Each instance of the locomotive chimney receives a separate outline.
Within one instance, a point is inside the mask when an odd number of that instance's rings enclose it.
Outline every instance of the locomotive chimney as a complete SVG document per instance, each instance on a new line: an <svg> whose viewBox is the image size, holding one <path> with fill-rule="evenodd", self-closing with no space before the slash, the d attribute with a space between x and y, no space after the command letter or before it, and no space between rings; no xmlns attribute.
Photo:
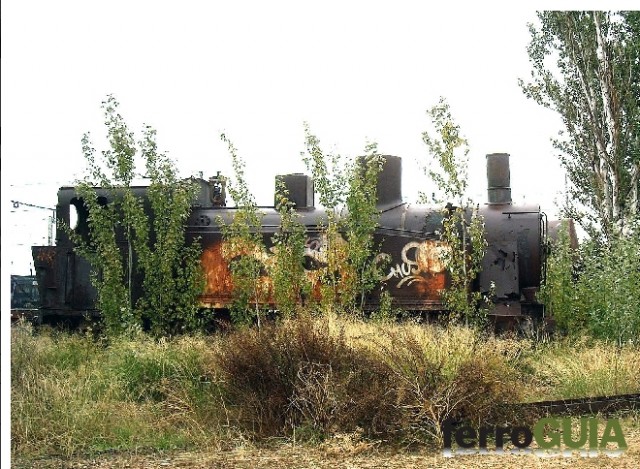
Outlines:
<svg viewBox="0 0 640 469"><path fill-rule="evenodd" d="M301 173L293 173L295 174L279 175L276 176L275 198L274 207L278 205L277 195L278 191L279 183L283 184L285 190L288 191L288 200L293 203L296 209L312 209L314 206L314 183L312 178Z"/></svg>
<svg viewBox="0 0 640 469"><path fill-rule="evenodd" d="M396 206L402 203L402 161L400 157L388 155L382 155L383 163L381 170L378 175L376 187L376 203L377 207L384 209L392 206ZM364 166L366 163L365 156L359 157L359 164Z"/></svg>
<svg viewBox="0 0 640 469"><path fill-rule="evenodd" d="M509 154L505 153L495 153L486 155L487 161L488 200L488 204L492 205L505 204L511 204L512 201L511 196L510 179Z"/></svg>

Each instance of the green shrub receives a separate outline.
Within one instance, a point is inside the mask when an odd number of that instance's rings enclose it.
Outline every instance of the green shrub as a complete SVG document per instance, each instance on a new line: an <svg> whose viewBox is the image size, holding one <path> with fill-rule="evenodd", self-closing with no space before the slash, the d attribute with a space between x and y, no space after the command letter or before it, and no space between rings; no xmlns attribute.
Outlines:
<svg viewBox="0 0 640 469"><path fill-rule="evenodd" d="M621 237L613 240L609 246L600 246L588 243L582 250L583 267L580 273L577 285L578 303L581 309L579 315L585 317L588 330L594 337L613 340L620 344L630 341L638 342L640 338L640 231L635 236Z"/></svg>
<svg viewBox="0 0 640 469"><path fill-rule="evenodd" d="M571 246L568 231L568 225L564 222L558 232L557 240L550 245L551 252L547 260L546 277L542 285L539 296L541 301L545 304L546 311L551 314L559 331L572 333L580 330L585 327L586 318L579 314L578 297L575 281L575 272L574 268L577 254Z"/></svg>
<svg viewBox="0 0 640 469"><path fill-rule="evenodd" d="M610 244L606 245L593 241L584 242L577 254L570 247L566 227L562 228L548 260L547 278L542 290L541 297L555 321L560 331L577 336L585 332L596 338L616 341L620 345L626 342L637 342L640 334L640 231L613 239Z"/></svg>

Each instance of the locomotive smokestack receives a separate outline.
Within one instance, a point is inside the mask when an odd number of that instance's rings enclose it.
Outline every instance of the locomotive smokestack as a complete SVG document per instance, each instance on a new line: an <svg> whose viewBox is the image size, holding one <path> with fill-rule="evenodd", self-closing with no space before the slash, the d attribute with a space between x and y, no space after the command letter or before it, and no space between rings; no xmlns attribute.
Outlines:
<svg viewBox="0 0 640 469"><path fill-rule="evenodd" d="M378 175L376 186L376 203L377 207L383 209L398 205L402 203L402 161L400 157L389 155L382 155L383 163L381 170ZM363 168L366 164L366 157L360 156L358 160L359 165Z"/></svg>
<svg viewBox="0 0 640 469"><path fill-rule="evenodd" d="M487 161L488 200L488 204L511 204L512 201L511 196L510 179L509 154L503 153L495 153L486 155Z"/></svg>
<svg viewBox="0 0 640 469"><path fill-rule="evenodd" d="M381 171L378 177L376 192L377 192L377 206L382 207L402 204L402 161L400 157L388 155L383 155L384 163Z"/></svg>

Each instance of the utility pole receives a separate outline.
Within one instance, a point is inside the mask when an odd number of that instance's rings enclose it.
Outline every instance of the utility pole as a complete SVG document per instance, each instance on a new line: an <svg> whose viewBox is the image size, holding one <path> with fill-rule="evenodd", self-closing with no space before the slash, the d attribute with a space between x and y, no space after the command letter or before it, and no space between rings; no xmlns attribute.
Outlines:
<svg viewBox="0 0 640 469"><path fill-rule="evenodd" d="M51 212L48 219L48 244L49 246L53 245L54 233L54 229L56 222L56 209L54 208L13 200L11 200L14 209L18 209L21 205L22 206L39 209L46 210Z"/></svg>

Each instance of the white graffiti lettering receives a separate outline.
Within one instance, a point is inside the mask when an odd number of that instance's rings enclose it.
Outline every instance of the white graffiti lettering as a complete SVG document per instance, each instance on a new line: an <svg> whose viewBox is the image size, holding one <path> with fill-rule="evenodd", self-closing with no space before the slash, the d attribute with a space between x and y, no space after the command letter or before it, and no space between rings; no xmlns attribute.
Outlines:
<svg viewBox="0 0 640 469"><path fill-rule="evenodd" d="M422 242L411 241L403 247L400 257L402 261L388 267L388 271L380 275L380 280L384 282L393 279L400 279L395 287L400 288L404 286L409 286L417 282L427 282L427 275L440 273L444 270L444 266L439 258L443 249L447 249L436 241L429 240ZM392 255L385 253L381 253L376 258L376 265L381 266L388 265L392 260Z"/></svg>

